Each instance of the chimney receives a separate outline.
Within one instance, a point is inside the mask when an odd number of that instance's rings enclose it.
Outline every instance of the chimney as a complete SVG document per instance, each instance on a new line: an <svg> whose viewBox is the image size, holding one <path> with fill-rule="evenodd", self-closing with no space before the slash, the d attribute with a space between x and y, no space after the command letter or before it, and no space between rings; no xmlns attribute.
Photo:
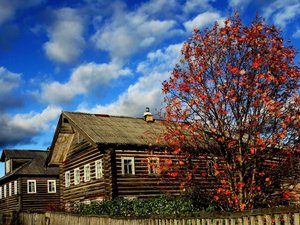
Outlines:
<svg viewBox="0 0 300 225"><path fill-rule="evenodd" d="M144 113L144 120L147 122L154 122L155 120L153 117L152 113L150 111L149 107L146 107L146 111Z"/></svg>

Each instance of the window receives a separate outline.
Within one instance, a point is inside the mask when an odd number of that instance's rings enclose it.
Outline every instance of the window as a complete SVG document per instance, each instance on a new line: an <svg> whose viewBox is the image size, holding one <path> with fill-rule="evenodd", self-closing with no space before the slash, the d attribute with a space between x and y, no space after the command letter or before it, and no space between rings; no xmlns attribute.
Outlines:
<svg viewBox="0 0 300 225"><path fill-rule="evenodd" d="M5 173L9 173L11 170L11 160L6 160L5 163Z"/></svg>
<svg viewBox="0 0 300 225"><path fill-rule="evenodd" d="M2 199L2 185L0 188L0 199Z"/></svg>
<svg viewBox="0 0 300 225"><path fill-rule="evenodd" d="M36 180L27 180L27 193L36 193Z"/></svg>
<svg viewBox="0 0 300 225"><path fill-rule="evenodd" d="M214 161L212 160L208 160L207 163L206 167L207 165L207 175L210 176L215 176L215 170Z"/></svg>
<svg viewBox="0 0 300 225"><path fill-rule="evenodd" d="M4 190L3 191L4 193L3 194L5 199L7 196L7 187L8 186L4 185Z"/></svg>
<svg viewBox="0 0 300 225"><path fill-rule="evenodd" d="M56 180L48 180L48 193L56 193Z"/></svg>
<svg viewBox="0 0 300 225"><path fill-rule="evenodd" d="M74 185L78 185L80 182L80 170L81 169L77 168L75 169L74 170Z"/></svg>
<svg viewBox="0 0 300 225"><path fill-rule="evenodd" d="M95 161L95 173L96 179L102 178L103 176L103 170L102 163L102 159Z"/></svg>
<svg viewBox="0 0 300 225"><path fill-rule="evenodd" d="M66 171L65 174L65 187L70 187L70 171Z"/></svg>
<svg viewBox="0 0 300 225"><path fill-rule="evenodd" d="M86 182L90 181L90 164L86 164L85 166L84 164L84 182Z"/></svg>
<svg viewBox="0 0 300 225"><path fill-rule="evenodd" d="M12 182L10 182L9 184L8 191L9 189L8 193L9 191L9 196L12 196Z"/></svg>
<svg viewBox="0 0 300 225"><path fill-rule="evenodd" d="M121 158L122 170L122 175L127 175L131 174L134 175L135 173L134 161L134 157L123 157Z"/></svg>
<svg viewBox="0 0 300 225"><path fill-rule="evenodd" d="M14 194L17 195L18 189L18 183L16 179L14 182Z"/></svg>
<svg viewBox="0 0 300 225"><path fill-rule="evenodd" d="M160 174L159 159L160 158L148 158L148 173L151 174Z"/></svg>

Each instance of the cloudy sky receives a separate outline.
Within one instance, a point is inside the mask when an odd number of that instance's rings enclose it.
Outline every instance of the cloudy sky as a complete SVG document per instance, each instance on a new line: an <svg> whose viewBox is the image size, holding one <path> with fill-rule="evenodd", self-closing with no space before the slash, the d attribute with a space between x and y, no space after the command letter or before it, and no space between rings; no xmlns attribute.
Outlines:
<svg viewBox="0 0 300 225"><path fill-rule="evenodd" d="M147 105L154 114L161 108L162 97L161 92L161 82L167 79L175 63L179 60L182 43L191 35L194 27L202 29L210 26L216 21L221 22L236 10L240 13L244 23L249 24L257 14L264 16L268 24L274 24L281 28L282 34L286 39L290 38L296 49L300 50L300 0L174 0L151 0L145 1L123 0L0 0L0 149L8 148L27 149L45 149L50 146L57 120L62 110L133 116L140 117ZM3 175L3 164L0 168L0 175Z"/></svg>

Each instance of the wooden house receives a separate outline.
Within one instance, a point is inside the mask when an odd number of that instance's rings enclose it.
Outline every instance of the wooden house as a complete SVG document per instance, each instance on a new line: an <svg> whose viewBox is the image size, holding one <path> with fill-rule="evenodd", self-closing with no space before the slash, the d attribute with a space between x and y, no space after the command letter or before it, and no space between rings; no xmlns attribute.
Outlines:
<svg viewBox="0 0 300 225"><path fill-rule="evenodd" d="M164 146L156 142L158 136L165 128L163 124L154 120L152 115L149 111L144 114L144 118L136 118L74 112L62 112L54 136L47 161L48 166L59 166L60 182L60 200L67 208L72 206L76 203L89 203L93 201L107 199L112 199L116 197L133 198L139 198L154 197L166 193L179 194L183 191L180 188L180 179L172 177L172 172L160 169L172 160L178 162L176 156L164 151ZM201 186L201 190L205 193L216 190L216 177L214 173L214 169L215 157L210 157L204 155L198 157L197 162L198 170L194 175L196 180ZM166 172L169 176L164 176Z"/></svg>
<svg viewBox="0 0 300 225"><path fill-rule="evenodd" d="M176 194L180 193L179 182L174 179L162 179L159 164L174 156L165 154L165 152L153 150L149 151L149 145L155 144L156 138L163 128L162 124L154 120L150 112L145 113L144 118L137 118L70 112L63 112L60 117L51 147L48 162L48 166L59 166L60 170L60 178L61 202L67 206L77 202L89 202L94 200L111 199L116 197L135 198L157 196L167 192Z"/></svg>
<svg viewBox="0 0 300 225"><path fill-rule="evenodd" d="M5 175L0 178L0 214L4 214L22 211L46 211L50 204L59 204L59 184L58 167L52 167L50 168L45 166L46 159L50 151L30 150L24 150L4 149L1 156L1 162L5 163Z"/></svg>

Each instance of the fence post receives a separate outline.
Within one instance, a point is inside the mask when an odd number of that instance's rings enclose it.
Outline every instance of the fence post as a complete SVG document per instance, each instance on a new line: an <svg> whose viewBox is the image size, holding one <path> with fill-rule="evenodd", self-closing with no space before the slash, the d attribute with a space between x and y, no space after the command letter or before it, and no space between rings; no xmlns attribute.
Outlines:
<svg viewBox="0 0 300 225"><path fill-rule="evenodd" d="M275 217L275 225L280 225L280 215L276 214L275 213L274 219Z"/></svg>
<svg viewBox="0 0 300 225"><path fill-rule="evenodd" d="M229 225L230 223L229 224L229 219L227 217L225 220L225 225Z"/></svg>
<svg viewBox="0 0 300 225"><path fill-rule="evenodd" d="M263 217L261 216L257 216L258 225L264 225Z"/></svg>
<svg viewBox="0 0 300 225"><path fill-rule="evenodd" d="M272 220L270 215L266 215L265 217L266 221L266 225L272 225Z"/></svg>
<svg viewBox="0 0 300 225"><path fill-rule="evenodd" d="M45 225L50 225L50 217L48 212L46 213L45 214Z"/></svg>
<svg viewBox="0 0 300 225"><path fill-rule="evenodd" d="M283 215L284 225L290 225L290 218L291 220L290 216L292 215L288 214L285 214Z"/></svg>
<svg viewBox="0 0 300 225"><path fill-rule="evenodd" d="M236 225L236 222L234 218L231 218L230 221L230 225Z"/></svg>
<svg viewBox="0 0 300 225"><path fill-rule="evenodd" d="M299 213L294 213L294 225L300 225L300 222Z"/></svg>

